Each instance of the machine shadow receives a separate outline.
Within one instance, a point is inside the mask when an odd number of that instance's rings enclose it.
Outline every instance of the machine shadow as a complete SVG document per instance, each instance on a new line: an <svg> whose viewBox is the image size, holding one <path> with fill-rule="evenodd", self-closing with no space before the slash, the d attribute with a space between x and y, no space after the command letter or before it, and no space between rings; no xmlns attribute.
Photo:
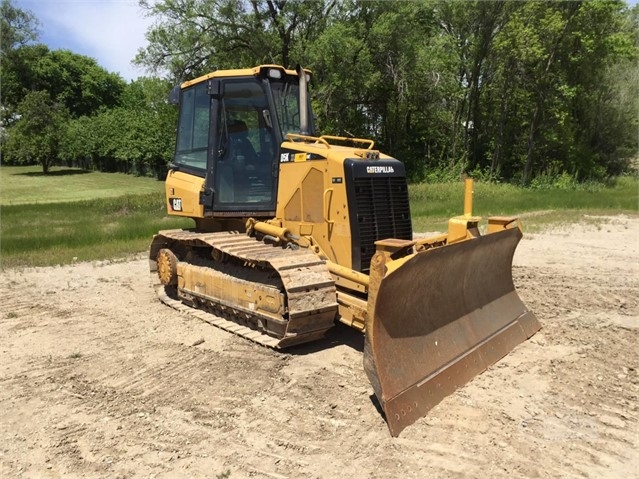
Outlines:
<svg viewBox="0 0 639 479"><path fill-rule="evenodd" d="M311 354L342 345L345 345L363 355L365 339L364 333L338 322L335 327L328 331L325 337L320 340L288 348L281 352L301 356ZM374 393L369 395L369 400L383 420L386 421L386 415L381 404Z"/></svg>
<svg viewBox="0 0 639 479"><path fill-rule="evenodd" d="M338 322L335 327L327 331L326 336L319 340L308 343L290 347L285 349L284 352L294 355L301 355L312 354L324 350L336 347L341 345L345 345L363 354L364 346L364 334L361 332Z"/></svg>
<svg viewBox="0 0 639 479"><path fill-rule="evenodd" d="M346 345L361 354L363 354L365 338L363 333L347 326L341 323L337 323L335 327L328 331L326 335L323 339L309 343L291 347L281 351L289 354L301 356L314 353L342 345ZM376 395L373 393L369 395L369 400L383 420L387 420L385 412Z"/></svg>

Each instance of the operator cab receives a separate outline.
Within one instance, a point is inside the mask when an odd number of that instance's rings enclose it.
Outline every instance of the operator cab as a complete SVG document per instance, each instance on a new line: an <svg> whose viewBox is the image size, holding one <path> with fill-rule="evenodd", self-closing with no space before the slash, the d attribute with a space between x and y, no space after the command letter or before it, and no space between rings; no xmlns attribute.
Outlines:
<svg viewBox="0 0 639 479"><path fill-rule="evenodd" d="M253 69L216 72L181 85L179 92L179 117L176 148L172 169L182 171L205 178L205 189L200 200L207 216L240 216L244 213L261 213L272 215L276 208L280 145L288 133L312 134L310 103L306 94L308 73L300 68L296 72L279 67L263 66ZM301 103L306 103L304 112L299 111ZM303 72L301 80L298 72Z"/></svg>

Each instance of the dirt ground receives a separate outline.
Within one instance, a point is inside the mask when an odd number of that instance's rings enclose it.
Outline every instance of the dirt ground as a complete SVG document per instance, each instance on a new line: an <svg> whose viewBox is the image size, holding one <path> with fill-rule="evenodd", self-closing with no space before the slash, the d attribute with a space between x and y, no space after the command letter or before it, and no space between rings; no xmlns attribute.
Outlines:
<svg viewBox="0 0 639 479"><path fill-rule="evenodd" d="M4 478L184 478L426 478L639 478L638 436L639 218L619 216L591 220L525 237L515 256L514 275L521 297L540 319L543 329L478 378L443 401L425 417L393 439L371 397L373 393L362 368L362 335L340 326L324 341L283 354L264 348L168 308L157 301L150 285L147 260L142 256L127 261L84 263L65 267L13 269L2 272L0 296L0 476Z"/></svg>

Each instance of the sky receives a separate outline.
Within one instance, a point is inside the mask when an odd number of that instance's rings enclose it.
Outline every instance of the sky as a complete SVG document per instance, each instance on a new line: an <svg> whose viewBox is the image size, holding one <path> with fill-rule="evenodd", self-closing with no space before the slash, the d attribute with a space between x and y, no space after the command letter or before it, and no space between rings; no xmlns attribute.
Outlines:
<svg viewBox="0 0 639 479"><path fill-rule="evenodd" d="M40 23L38 41L47 45L51 49L67 49L75 53L94 58L98 64L110 72L119 73L125 80L130 81L146 74L145 70L130 64L139 49L147 45L145 34L151 23L151 19L145 18L136 0L13 0L12 4L18 8L33 12Z"/></svg>

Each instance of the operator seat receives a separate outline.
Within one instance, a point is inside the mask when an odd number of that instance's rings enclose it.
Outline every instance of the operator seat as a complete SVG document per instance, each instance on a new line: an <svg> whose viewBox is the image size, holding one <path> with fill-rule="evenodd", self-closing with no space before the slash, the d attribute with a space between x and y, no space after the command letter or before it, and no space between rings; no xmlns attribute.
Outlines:
<svg viewBox="0 0 639 479"><path fill-rule="evenodd" d="M248 129L246 123L240 120L232 120L228 126L229 144L229 157L235 168L245 168L254 167L257 160L257 154L248 137Z"/></svg>
<svg viewBox="0 0 639 479"><path fill-rule="evenodd" d="M240 120L232 120L227 124L228 138L228 152L226 156L227 159L225 167L228 170L222 175L226 176L224 183L227 183L225 196L236 202L242 202L247 200L250 191L251 177L255 175L255 171L258 160L258 156L248 137L248 129L246 123Z"/></svg>

